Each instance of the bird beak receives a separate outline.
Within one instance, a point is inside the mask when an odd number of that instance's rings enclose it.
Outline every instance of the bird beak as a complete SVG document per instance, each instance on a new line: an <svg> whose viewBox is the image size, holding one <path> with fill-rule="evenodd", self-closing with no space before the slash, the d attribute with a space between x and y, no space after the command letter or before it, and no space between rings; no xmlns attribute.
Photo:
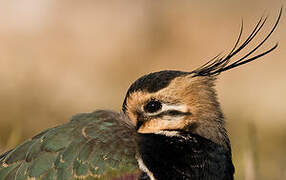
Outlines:
<svg viewBox="0 0 286 180"><path fill-rule="evenodd" d="M138 116L136 126L136 131L138 131L140 127L144 124L146 118L145 118L143 114L139 113L138 112Z"/></svg>
<svg viewBox="0 0 286 180"><path fill-rule="evenodd" d="M138 121L136 125L136 131L138 131L141 126L141 124L142 126L144 122L142 121Z"/></svg>

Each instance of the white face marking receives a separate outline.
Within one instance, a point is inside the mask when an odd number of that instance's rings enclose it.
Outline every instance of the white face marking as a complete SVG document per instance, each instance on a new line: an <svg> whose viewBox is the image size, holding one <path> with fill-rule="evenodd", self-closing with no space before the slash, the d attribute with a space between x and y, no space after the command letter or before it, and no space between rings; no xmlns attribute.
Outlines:
<svg viewBox="0 0 286 180"><path fill-rule="evenodd" d="M162 109L162 111L175 110L179 111L184 112L187 110L187 106L184 104L177 104L173 105L163 104Z"/></svg>
<svg viewBox="0 0 286 180"><path fill-rule="evenodd" d="M162 103L162 107L161 110L158 111L153 113L145 113L150 116L154 116L166 111L172 110L176 111L185 112L187 111L187 106L184 104L170 104Z"/></svg>
<svg viewBox="0 0 286 180"><path fill-rule="evenodd" d="M142 133L154 133L159 131L168 130L173 130L180 129L184 128L187 122L186 117L188 114L188 109L186 104L170 104L164 103L163 102L162 107L159 111L152 113L147 113L145 112L144 116L147 117L147 121L146 121L141 125L137 131L137 132ZM172 111L178 111L178 115L176 115L176 112L173 115ZM179 114L182 113L182 115Z"/></svg>
<svg viewBox="0 0 286 180"><path fill-rule="evenodd" d="M181 135L180 135L178 131L166 131L162 130L162 131L155 132L155 134L166 135L164 136L173 137L180 137L184 139L187 139L187 137L185 137Z"/></svg>
<svg viewBox="0 0 286 180"><path fill-rule="evenodd" d="M161 118L167 122L165 123L171 123L167 121L173 121L173 123L177 123L175 122L178 121L182 119L184 117L180 117L168 116L164 116Z"/></svg>
<svg viewBox="0 0 286 180"><path fill-rule="evenodd" d="M159 134L164 135L169 137L178 136L176 137L181 137L181 136L178 131L166 131L162 130L162 131L155 132L155 134Z"/></svg>

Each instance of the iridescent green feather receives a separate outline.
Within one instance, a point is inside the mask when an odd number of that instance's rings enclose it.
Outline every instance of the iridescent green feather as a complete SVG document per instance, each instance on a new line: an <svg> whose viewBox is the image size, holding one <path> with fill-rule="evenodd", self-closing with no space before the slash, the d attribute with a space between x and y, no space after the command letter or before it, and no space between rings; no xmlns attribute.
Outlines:
<svg viewBox="0 0 286 180"><path fill-rule="evenodd" d="M39 134L31 139L24 142L9 152L0 157L0 179L6 180L10 179L23 180L31 178L44 180L45 179L109 179L124 176L124 175L139 172L135 158L136 140L136 133L133 126L129 125L124 118L124 116L114 112L108 111L95 111L97 112L80 114L73 117L69 123L49 129Z"/></svg>

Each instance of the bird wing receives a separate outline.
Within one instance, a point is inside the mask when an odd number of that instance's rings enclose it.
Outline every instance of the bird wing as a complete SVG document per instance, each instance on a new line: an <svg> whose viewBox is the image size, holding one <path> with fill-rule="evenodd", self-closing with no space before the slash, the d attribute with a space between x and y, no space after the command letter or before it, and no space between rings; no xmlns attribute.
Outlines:
<svg viewBox="0 0 286 180"><path fill-rule="evenodd" d="M47 130L24 142L15 148L3 154L0 158L0 179L13 179L17 180L24 179L59 179L63 180L70 179L108 179L119 178L125 176L129 179L139 172L135 158L136 148L136 133L133 127L128 122L123 115L110 111L101 110L90 113L86 113L75 115L70 122Z"/></svg>

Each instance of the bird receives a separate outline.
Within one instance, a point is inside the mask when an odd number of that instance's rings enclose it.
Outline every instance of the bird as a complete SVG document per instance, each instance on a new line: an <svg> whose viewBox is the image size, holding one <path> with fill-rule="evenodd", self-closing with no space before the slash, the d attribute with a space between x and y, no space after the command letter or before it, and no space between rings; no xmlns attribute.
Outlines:
<svg viewBox="0 0 286 180"><path fill-rule="evenodd" d="M268 17L261 17L251 33L242 42L243 22L237 39L234 46L228 54L224 55L219 54L206 63L192 71L166 70L151 73L143 76L136 80L128 89L123 103L121 113L109 110L99 110L89 113L81 113L73 116L69 122L46 130L25 141L11 150L0 155L0 180L37 180L58 179L63 180L78 179L129 180L133 179L144 180L233 180L235 171L232 159L231 145L225 125L225 119L218 100L215 85L216 80L221 73L255 60L271 52L278 47L278 43L262 53L254 54L267 40L275 30L283 13L281 8L277 19L270 32L249 51L242 55L242 57L235 60L236 55L241 53L261 32Z"/></svg>

